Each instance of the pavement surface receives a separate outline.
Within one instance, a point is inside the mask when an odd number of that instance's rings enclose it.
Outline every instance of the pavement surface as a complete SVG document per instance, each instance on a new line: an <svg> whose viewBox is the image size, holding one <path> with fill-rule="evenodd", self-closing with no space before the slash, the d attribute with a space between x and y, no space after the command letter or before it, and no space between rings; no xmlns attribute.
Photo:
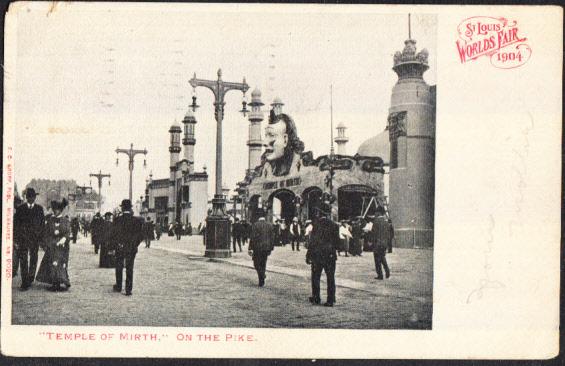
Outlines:
<svg viewBox="0 0 565 366"><path fill-rule="evenodd" d="M292 251L290 245L275 248L268 261L266 285L262 288L257 287L257 276L245 245L242 252L232 253L232 258L211 260L203 257L204 247L201 236L185 236L179 241L166 236L146 247L141 243L135 262L133 296L128 297L111 291L115 280L114 270L98 268L98 259L88 238L82 238L71 246L69 273L72 285L70 291L55 293L47 291L48 285L35 283L27 292L18 291L20 280L17 275L12 284L13 305L12 324L61 325L164 326L191 327L290 328L402 329L431 329L432 309L432 285L433 251L424 249L395 249L387 258L391 271L391 278L383 281L376 280L372 253L365 252L361 257L338 257L336 273L337 302L333 308L312 305L307 301L310 294L310 266L305 263L306 250ZM325 280L322 274L322 299L325 300ZM39 263L43 254L40 249Z"/></svg>

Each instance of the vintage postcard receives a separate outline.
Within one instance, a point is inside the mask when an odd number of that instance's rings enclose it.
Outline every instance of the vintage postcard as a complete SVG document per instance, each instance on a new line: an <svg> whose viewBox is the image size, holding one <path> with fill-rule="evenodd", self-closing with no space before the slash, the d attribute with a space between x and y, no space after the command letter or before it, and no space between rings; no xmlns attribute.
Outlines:
<svg viewBox="0 0 565 366"><path fill-rule="evenodd" d="M555 357L558 353L561 169L563 8L548 6L417 6L288 4L93 3L13 2L5 18L1 353L8 356L272 358L432 358L531 359Z"/></svg>

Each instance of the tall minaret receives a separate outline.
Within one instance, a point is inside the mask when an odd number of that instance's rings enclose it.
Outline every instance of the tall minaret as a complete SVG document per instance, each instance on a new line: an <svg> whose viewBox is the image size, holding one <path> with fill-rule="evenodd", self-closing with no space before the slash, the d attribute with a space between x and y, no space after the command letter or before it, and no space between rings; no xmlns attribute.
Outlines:
<svg viewBox="0 0 565 366"><path fill-rule="evenodd" d="M194 147L196 142L195 137L195 128L196 120L194 114L190 108L189 108L183 120L184 130L184 136L182 142L184 150L184 159L188 160L189 168L189 173L193 173L194 169Z"/></svg>
<svg viewBox="0 0 565 366"><path fill-rule="evenodd" d="M271 104L272 110L274 111L275 115L278 115L282 113L282 108L284 105L284 104L279 97L275 97L272 103Z"/></svg>
<svg viewBox="0 0 565 366"><path fill-rule="evenodd" d="M248 172L252 171L256 167L261 163L262 144L261 127L261 122L263 121L264 117L260 107L264 105L261 100L261 92L256 87L251 96L251 103L248 104L251 106L251 111L249 115L249 139L247 143L249 148L248 161Z"/></svg>
<svg viewBox="0 0 565 366"><path fill-rule="evenodd" d="M346 143L348 142L349 138L345 136L345 131L347 127L342 123L344 122L340 122L336 128L337 132L338 132L338 136L334 138L335 143L336 141L337 147L337 154L340 155L346 155Z"/></svg>
<svg viewBox="0 0 565 366"><path fill-rule="evenodd" d="M428 68L428 52L424 48L416 54L416 41L412 39L409 30L409 37L405 42L404 51L395 53L393 69L398 76L398 80L392 91L388 121L390 146L390 167L389 212L395 231L396 246L404 247L424 247L433 245L434 210L435 143L435 86L430 86L423 80L423 74Z"/></svg>
<svg viewBox="0 0 565 366"><path fill-rule="evenodd" d="M179 154L181 150L180 143L180 135L182 131L179 123L177 121L171 126L169 130L170 136L170 144L169 148L170 156L170 175L169 186L168 209L168 222L171 223L175 221L176 203L176 166L179 159Z"/></svg>

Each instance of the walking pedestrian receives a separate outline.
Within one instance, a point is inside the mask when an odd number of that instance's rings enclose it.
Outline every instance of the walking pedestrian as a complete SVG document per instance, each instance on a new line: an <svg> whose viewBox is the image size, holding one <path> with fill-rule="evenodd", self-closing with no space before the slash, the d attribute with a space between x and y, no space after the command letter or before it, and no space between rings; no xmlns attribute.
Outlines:
<svg viewBox="0 0 565 366"><path fill-rule="evenodd" d="M363 233L363 229L362 225L361 217L358 217L353 223L351 232L352 236L351 243L350 248L351 246L351 254L354 256L362 256L363 246L362 248Z"/></svg>
<svg viewBox="0 0 565 366"><path fill-rule="evenodd" d="M37 280L44 283L51 284L50 291L67 291L71 286L68 274L68 264L70 247L71 225L67 217L62 216L62 212L67 205L67 201L64 197L61 201L51 201L51 208L54 214L47 219L44 233L44 240L42 245L45 251L44 255L37 274Z"/></svg>
<svg viewBox="0 0 565 366"><path fill-rule="evenodd" d="M339 227L329 218L331 211L331 207L327 204L323 203L320 207L320 216L316 221L313 226L310 243L306 255L306 263L311 265L311 275L312 295L308 300L313 304L320 304L321 300L320 293L320 279L322 271L326 272L327 284L327 300L324 306L331 307L336 303L335 273L337 256L336 249L339 245Z"/></svg>
<svg viewBox="0 0 565 366"><path fill-rule="evenodd" d="M265 281L266 275L265 275L268 256L270 255L274 247L274 229L273 224L266 223L264 213L258 212L259 220L252 225L251 232L250 243L248 249L249 256L252 256L254 267L257 272L259 281L258 286L263 288Z"/></svg>
<svg viewBox="0 0 565 366"><path fill-rule="evenodd" d="M176 235L176 239L179 240L181 239L181 237L183 230L183 226L177 218L176 224L175 222L174 227L174 234Z"/></svg>
<svg viewBox="0 0 565 366"><path fill-rule="evenodd" d="M242 220L242 231L243 235L242 236L242 241L244 246L246 245L250 238L251 232L251 224L246 220Z"/></svg>
<svg viewBox="0 0 565 366"><path fill-rule="evenodd" d="M162 232L162 228L160 223L156 223L155 228L155 236L156 240L159 240L161 236Z"/></svg>
<svg viewBox="0 0 565 366"><path fill-rule="evenodd" d="M77 238L80 224L79 225L79 221L77 217L73 217L71 220L70 227L71 225L71 230L72 242L75 243L76 243Z"/></svg>
<svg viewBox="0 0 565 366"><path fill-rule="evenodd" d="M236 217L233 224L232 225L232 232L233 252L237 252L236 243L239 247L240 252L242 252L242 230L243 228L240 222L239 218Z"/></svg>
<svg viewBox="0 0 565 366"><path fill-rule="evenodd" d="M122 214L115 219L112 228L113 237L116 244L116 283L113 287L114 292L121 292L122 288L122 283L124 263L126 270L125 293L126 297L132 295L134 262L138 250L138 246L143 239L143 218L133 216L131 200L125 198L121 204Z"/></svg>
<svg viewBox="0 0 565 366"><path fill-rule="evenodd" d="M33 188L27 188L25 194L26 202L19 206L16 210L14 221L14 239L17 244L18 258L22 282L20 288L23 291L28 290L35 279L37 265L39 245L43 239L43 233L45 220L43 207L35 203L37 194Z"/></svg>
<svg viewBox="0 0 565 366"><path fill-rule="evenodd" d="M148 217L146 222L144 224L144 236L146 247L146 248L150 248L151 240L155 240L154 231L154 225L150 217Z"/></svg>
<svg viewBox="0 0 565 366"><path fill-rule="evenodd" d="M373 224L371 234L371 238L373 246L373 252L377 277L374 279L380 280L384 280L382 269L384 268L386 278L390 278L390 270L386 258L386 254L389 243L390 231L389 224L385 216L384 208L380 207L377 210L377 216Z"/></svg>
<svg viewBox="0 0 565 366"><path fill-rule="evenodd" d="M106 212L104 215L104 219L101 225L100 232L101 237L100 239L101 243L100 248L99 267L104 268L115 268L115 245L113 240L112 225L112 218L113 214L110 212Z"/></svg>
<svg viewBox="0 0 565 366"><path fill-rule="evenodd" d="M101 242L102 234L103 220L101 216L100 212L97 212L93 218L90 226L92 235L91 236L91 242L94 246L94 250L95 254L98 254Z"/></svg>
<svg viewBox="0 0 565 366"><path fill-rule="evenodd" d="M285 246L288 244L289 240L289 229L287 224L286 219L282 218L284 219L280 219L280 228L279 233L280 231L280 237L282 245Z"/></svg>
<svg viewBox="0 0 565 366"><path fill-rule="evenodd" d="M349 251L349 242L352 237L352 236L347 226L347 225L346 221L342 221L340 226L339 229L339 236L341 244L338 251L338 256L341 251L345 251L345 256L348 257Z"/></svg>
<svg viewBox="0 0 565 366"><path fill-rule="evenodd" d="M301 230L301 226L300 225L297 217L294 217L293 220L292 224L290 226L290 237L292 249L294 252L295 248L295 243L296 245L296 251L300 251Z"/></svg>

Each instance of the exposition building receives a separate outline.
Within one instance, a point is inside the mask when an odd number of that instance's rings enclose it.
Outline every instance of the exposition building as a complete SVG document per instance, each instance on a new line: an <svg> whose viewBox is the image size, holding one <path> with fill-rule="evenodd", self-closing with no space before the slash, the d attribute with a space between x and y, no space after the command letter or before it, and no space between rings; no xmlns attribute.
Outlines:
<svg viewBox="0 0 565 366"><path fill-rule="evenodd" d="M416 51L416 40L408 39L402 52L395 52L393 69L398 76L398 82L393 86L387 126L385 130L361 144L355 155L347 155L344 148L347 141L344 125L337 125L338 135L335 140L338 145L338 154L323 155L315 158L311 152L305 152L292 118L282 111L283 104L278 98L274 100L264 135L260 134L263 118L261 94L257 89L252 93L248 145L249 149L248 168L244 179L238 183L237 191L244 207L243 213L251 222L256 220L258 207L266 212L268 221L278 217L290 221L295 215L304 221L314 216L323 196L331 201L333 219L339 220L372 214L378 205L386 209L395 229L395 245L399 247L419 248L433 246L435 153L436 87L427 85L422 76L428 68L428 50Z"/></svg>
<svg viewBox="0 0 565 366"><path fill-rule="evenodd" d="M195 228L206 219L208 195L207 188L208 175L205 169L201 172L195 172L194 167L195 126L196 122L193 112L189 109L182 122L184 126L184 135L182 139L182 143L184 150L183 159L180 159L181 147L181 135L183 131L179 123L175 122L169 129L170 139L170 144L169 148L170 158L169 166L170 174L169 178L153 179L151 174L146 184L144 207L144 216L149 218L165 227L172 223L178 221L186 225L190 224Z"/></svg>

